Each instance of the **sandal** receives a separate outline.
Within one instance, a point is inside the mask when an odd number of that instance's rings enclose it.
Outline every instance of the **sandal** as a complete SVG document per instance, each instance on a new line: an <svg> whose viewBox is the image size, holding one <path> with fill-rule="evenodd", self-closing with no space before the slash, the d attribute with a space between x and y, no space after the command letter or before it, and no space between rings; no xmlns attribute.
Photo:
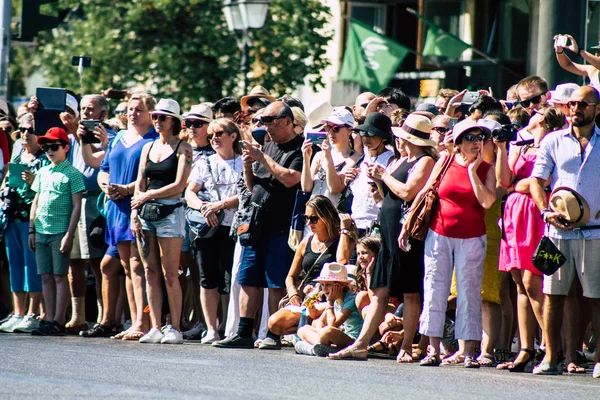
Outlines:
<svg viewBox="0 0 600 400"><path fill-rule="evenodd" d="M414 361L418 361L423 359L427 354L427 352L421 349L414 349L412 353L412 357Z"/></svg>
<svg viewBox="0 0 600 400"><path fill-rule="evenodd" d="M457 365L462 364L465 362L465 358L463 354L456 353L444 359L441 362L442 365Z"/></svg>
<svg viewBox="0 0 600 400"><path fill-rule="evenodd" d="M403 349L401 349L397 356L396 361L399 363L410 363L414 362L411 352L409 352Z"/></svg>
<svg viewBox="0 0 600 400"><path fill-rule="evenodd" d="M564 366L564 372L568 373L569 374L585 374L586 370L584 367L578 365L574 362L571 362Z"/></svg>
<svg viewBox="0 0 600 400"><path fill-rule="evenodd" d="M353 346L351 346L329 355L327 358L337 360L367 360L368 355L368 351L365 349L358 349Z"/></svg>
<svg viewBox="0 0 600 400"><path fill-rule="evenodd" d="M526 353L528 356L526 360L521 362L514 362L514 361L506 368L511 372L524 372L526 367L530 362L534 360L535 356L535 352L533 350L527 349L523 349L523 348L519 351Z"/></svg>
<svg viewBox="0 0 600 400"><path fill-rule="evenodd" d="M506 363L511 360L511 351L509 350L499 349L494 351L494 357L495 359L499 364Z"/></svg>
<svg viewBox="0 0 600 400"><path fill-rule="evenodd" d="M368 350L369 355L376 353L388 353L388 347L386 343L385 343L381 340L379 340L379 341L367 347L367 352Z"/></svg>
<svg viewBox="0 0 600 400"><path fill-rule="evenodd" d="M129 331L125 330L117 334L109 337L111 338L109 339L121 340L128 332Z"/></svg>
<svg viewBox="0 0 600 400"><path fill-rule="evenodd" d="M481 354L477 359L477 360L482 367L493 367L496 363L494 359L494 356L486 354Z"/></svg>
<svg viewBox="0 0 600 400"><path fill-rule="evenodd" d="M143 332L139 331L128 331L122 338L122 340L127 341L131 340L132 341L138 341L145 335Z"/></svg>
<svg viewBox="0 0 600 400"><path fill-rule="evenodd" d="M471 368L473 369L480 368L480 364L478 361L478 360L471 356L468 356L464 358L464 368Z"/></svg>
<svg viewBox="0 0 600 400"><path fill-rule="evenodd" d="M434 355L429 355L429 354L419 362L420 367L421 366L435 366L435 367L439 366L441 362L439 357L440 356L436 354Z"/></svg>

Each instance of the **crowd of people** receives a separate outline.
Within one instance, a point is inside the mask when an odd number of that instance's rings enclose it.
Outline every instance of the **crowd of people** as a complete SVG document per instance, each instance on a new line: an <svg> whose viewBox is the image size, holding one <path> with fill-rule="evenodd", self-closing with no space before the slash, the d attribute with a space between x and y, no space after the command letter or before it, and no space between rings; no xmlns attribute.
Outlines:
<svg viewBox="0 0 600 400"><path fill-rule="evenodd" d="M503 100L486 91L441 89L437 98L416 105L397 87L359 94L351 106L322 104L307 113L301 101L289 96L277 98L260 85L240 99L230 97L191 106L184 114L176 100L135 92L116 106L112 120L106 96L68 94L60 125L36 136L34 123L40 102L34 97L17 111L4 105L0 137L4 171L0 216L14 310L0 325L0 332L50 336L70 334L158 344L180 344L189 339L220 348L253 348L277 350L288 344L303 355L343 359L390 358L423 366L462 365L466 368L490 367L544 375L585 372L589 360L595 378L600 378L600 264L600 197L595 189L600 186L600 129L595 125L600 112L597 71L600 57L581 51L572 37L569 47L555 46L558 63L569 71L590 77L595 85L560 84L552 91L543 77L529 76L512 86ZM558 270L543 275L533 262L545 237L566 259ZM408 223L433 191L436 195L424 236L414 233ZM564 49L583 55L590 67L570 62ZM90 324L90 298L98 317ZM95 293L85 291L93 277Z"/></svg>

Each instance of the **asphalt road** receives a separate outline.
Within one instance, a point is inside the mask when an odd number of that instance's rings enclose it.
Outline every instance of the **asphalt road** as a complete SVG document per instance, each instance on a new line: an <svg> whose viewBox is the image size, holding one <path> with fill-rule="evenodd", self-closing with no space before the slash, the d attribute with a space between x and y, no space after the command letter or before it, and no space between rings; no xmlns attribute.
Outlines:
<svg viewBox="0 0 600 400"><path fill-rule="evenodd" d="M190 342L180 345L148 345L104 339L85 339L74 337L60 337L46 338L21 335L1 334L0 339L0 399L109 398L122 398L279 399L442 399L448 400L457 399L600 399L600 379L592 379L590 371L585 376L566 375L555 377L541 377L492 369L466 370L460 367L425 368L414 365L400 365L391 360L347 361L335 361L321 358L296 355L291 348L279 351L218 349Z"/></svg>

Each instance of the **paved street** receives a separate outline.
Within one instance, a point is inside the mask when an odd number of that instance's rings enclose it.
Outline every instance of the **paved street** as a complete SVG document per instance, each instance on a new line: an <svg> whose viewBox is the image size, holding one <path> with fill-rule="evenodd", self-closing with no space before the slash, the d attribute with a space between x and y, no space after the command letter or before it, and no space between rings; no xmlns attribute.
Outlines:
<svg viewBox="0 0 600 400"><path fill-rule="evenodd" d="M25 398L145 398L272 399L400 399L440 398L447 399L542 399L546 397L556 399L600 399L600 380L592 380L590 371L584 376L537 377L530 374L514 374L493 369L468 370L458 367L425 368L414 365L399 365L389 360L349 361L338 361L295 355L292 349L277 351L215 349L211 347L188 342L181 346L147 345L102 339L83 339L75 337L41 338L24 335L2 334L0 338L0 382L2 399Z"/></svg>

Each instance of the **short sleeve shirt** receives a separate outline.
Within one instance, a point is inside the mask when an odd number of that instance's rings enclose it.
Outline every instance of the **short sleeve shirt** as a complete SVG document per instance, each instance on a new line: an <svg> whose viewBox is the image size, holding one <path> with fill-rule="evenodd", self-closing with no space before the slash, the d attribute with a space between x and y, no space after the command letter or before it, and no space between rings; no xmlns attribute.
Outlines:
<svg viewBox="0 0 600 400"><path fill-rule="evenodd" d="M67 161L65 161L58 165L50 164L40 169L36 175L31 189L39 195L38 200L35 218L35 224L36 232L43 234L57 234L66 232L68 230L71 214L73 210L72 195L86 190L84 180L84 175Z"/></svg>
<svg viewBox="0 0 600 400"><path fill-rule="evenodd" d="M342 314L344 310L349 310L352 312L343 324L344 331L347 335L356 338L359 336L363 324L363 320L361 315L356 305L356 294L349 290L344 294L343 303L341 307L340 307L336 300L334 304L334 311L337 316Z"/></svg>

